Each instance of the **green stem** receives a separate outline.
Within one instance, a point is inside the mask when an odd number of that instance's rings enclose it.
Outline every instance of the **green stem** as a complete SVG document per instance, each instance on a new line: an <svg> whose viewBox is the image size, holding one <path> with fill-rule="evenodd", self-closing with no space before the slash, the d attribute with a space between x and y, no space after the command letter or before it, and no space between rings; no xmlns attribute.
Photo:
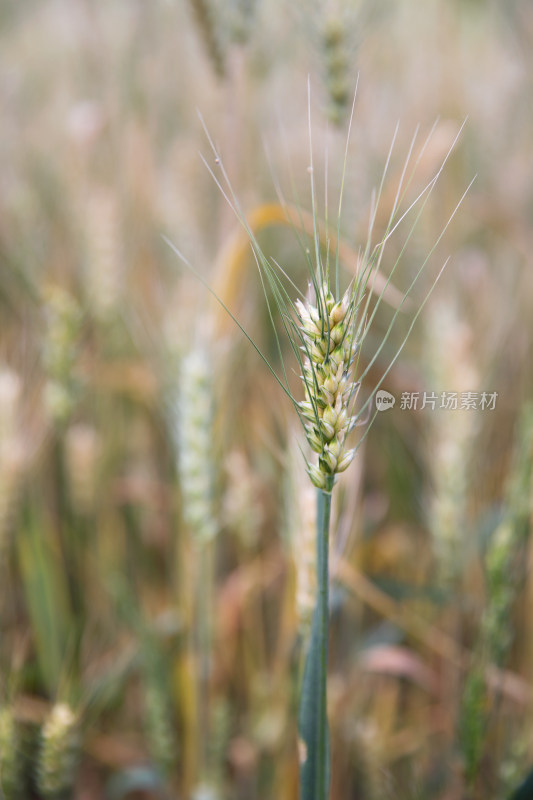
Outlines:
<svg viewBox="0 0 533 800"><path fill-rule="evenodd" d="M197 675L198 751L198 763L197 767L200 781L208 781L210 773L210 695L212 647L212 622L211 617L212 607L213 563L213 542L201 542L197 550L197 560L198 564L196 602L196 623L195 627L196 643Z"/></svg>
<svg viewBox="0 0 533 800"><path fill-rule="evenodd" d="M300 800L326 800L329 796L330 769L329 736L327 717L327 683L329 616L329 531L331 508L331 493L333 482L332 476L328 481L327 490L318 490L317 533L317 567L318 589L317 601L313 617L311 636L305 664L301 692L299 714L300 752Z"/></svg>

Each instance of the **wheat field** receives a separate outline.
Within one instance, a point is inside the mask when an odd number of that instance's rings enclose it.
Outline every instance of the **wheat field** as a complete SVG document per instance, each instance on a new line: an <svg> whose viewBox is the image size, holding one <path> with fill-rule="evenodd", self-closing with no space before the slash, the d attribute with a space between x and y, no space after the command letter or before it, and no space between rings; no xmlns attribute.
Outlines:
<svg viewBox="0 0 533 800"><path fill-rule="evenodd" d="M1 0L0 22L0 797L17 798L240 800L525 800L532 797L533 587L533 370L533 9L527 0L381 0L262 0L24 0ZM310 756L299 707L314 700L330 724ZM322 598L322 684L311 684L303 663L313 650L317 598ZM316 781L300 769L309 757L324 767ZM326 496L329 531L316 558Z"/></svg>

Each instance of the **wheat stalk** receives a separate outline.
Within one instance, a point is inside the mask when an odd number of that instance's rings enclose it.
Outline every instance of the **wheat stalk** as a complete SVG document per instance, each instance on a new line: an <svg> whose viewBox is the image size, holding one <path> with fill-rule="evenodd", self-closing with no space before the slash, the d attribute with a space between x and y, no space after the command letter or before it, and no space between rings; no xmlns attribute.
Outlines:
<svg viewBox="0 0 533 800"><path fill-rule="evenodd" d="M365 369L357 374L358 357L380 305L432 192L462 129L458 133L435 175L404 211L405 198L433 131L413 159L418 130L414 135L402 172L384 235L376 244L372 243L378 208L396 137L395 132L380 185L373 199L367 243L359 258L354 277L348 287L341 291L339 250L343 189L355 100L350 118L339 197L336 231L337 245L330 249L326 198L325 206L326 252L321 246L314 175L310 93L308 89L311 200L313 225L313 248L303 248L309 271L309 289L307 298L300 292L281 265L264 253L240 205L219 153L204 123L204 128L215 158L215 168L203 161L249 237L275 334L282 371L280 376L224 302L210 287L186 257L166 238L167 243L225 309L262 359L292 404L301 422L310 446L317 455L316 463L307 461L307 471L317 490L317 595L300 696L299 726L300 738L300 796L302 800L327 800L329 793L329 739L327 719L327 683L329 604L329 534L332 492L337 474L347 468L365 437L377 412L370 414L373 398L399 356L415 323L446 265L446 261L413 315L410 326L383 374L359 408L355 406L361 384L381 354L410 294L467 193L468 187L419 267L392 316L389 326ZM299 367L304 393L304 400L296 399L291 390L272 305L268 298L267 287L277 309L281 327ZM403 223L408 230L393 266L378 292L375 285L389 240ZM347 448L347 436L358 424L370 423L353 447Z"/></svg>
<svg viewBox="0 0 533 800"><path fill-rule="evenodd" d="M211 673L213 628L212 613L212 599L215 576L214 569L214 541L219 529L214 507L214 437L212 361L206 345L196 344L182 360L177 408L176 442L178 449L178 464L183 504L183 516L191 535L194 546L195 570L194 615L194 646L197 673L196 686L197 730L197 769L201 783L208 782L211 769L209 747L211 704Z"/></svg>

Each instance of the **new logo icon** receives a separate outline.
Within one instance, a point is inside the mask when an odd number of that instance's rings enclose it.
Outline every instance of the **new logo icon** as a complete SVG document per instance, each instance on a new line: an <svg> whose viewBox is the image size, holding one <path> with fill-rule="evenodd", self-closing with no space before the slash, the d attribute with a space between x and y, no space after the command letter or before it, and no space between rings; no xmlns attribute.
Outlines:
<svg viewBox="0 0 533 800"><path fill-rule="evenodd" d="M378 390L375 397L376 407L378 411L385 411L390 409L394 407L395 401L395 397L390 393L384 390Z"/></svg>

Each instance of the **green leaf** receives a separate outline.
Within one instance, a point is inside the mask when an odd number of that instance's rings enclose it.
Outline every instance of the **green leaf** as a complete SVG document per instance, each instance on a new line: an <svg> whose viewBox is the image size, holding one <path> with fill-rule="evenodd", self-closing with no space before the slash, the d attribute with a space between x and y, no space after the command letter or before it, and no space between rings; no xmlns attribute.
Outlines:
<svg viewBox="0 0 533 800"><path fill-rule="evenodd" d="M74 626L69 606L68 591L64 574L49 543L49 531L41 527L37 528L31 520L27 527L23 528L17 538L19 559L23 582L25 596L36 646L41 674L48 690L52 695L56 694L61 679L65 671L67 656L71 649Z"/></svg>

